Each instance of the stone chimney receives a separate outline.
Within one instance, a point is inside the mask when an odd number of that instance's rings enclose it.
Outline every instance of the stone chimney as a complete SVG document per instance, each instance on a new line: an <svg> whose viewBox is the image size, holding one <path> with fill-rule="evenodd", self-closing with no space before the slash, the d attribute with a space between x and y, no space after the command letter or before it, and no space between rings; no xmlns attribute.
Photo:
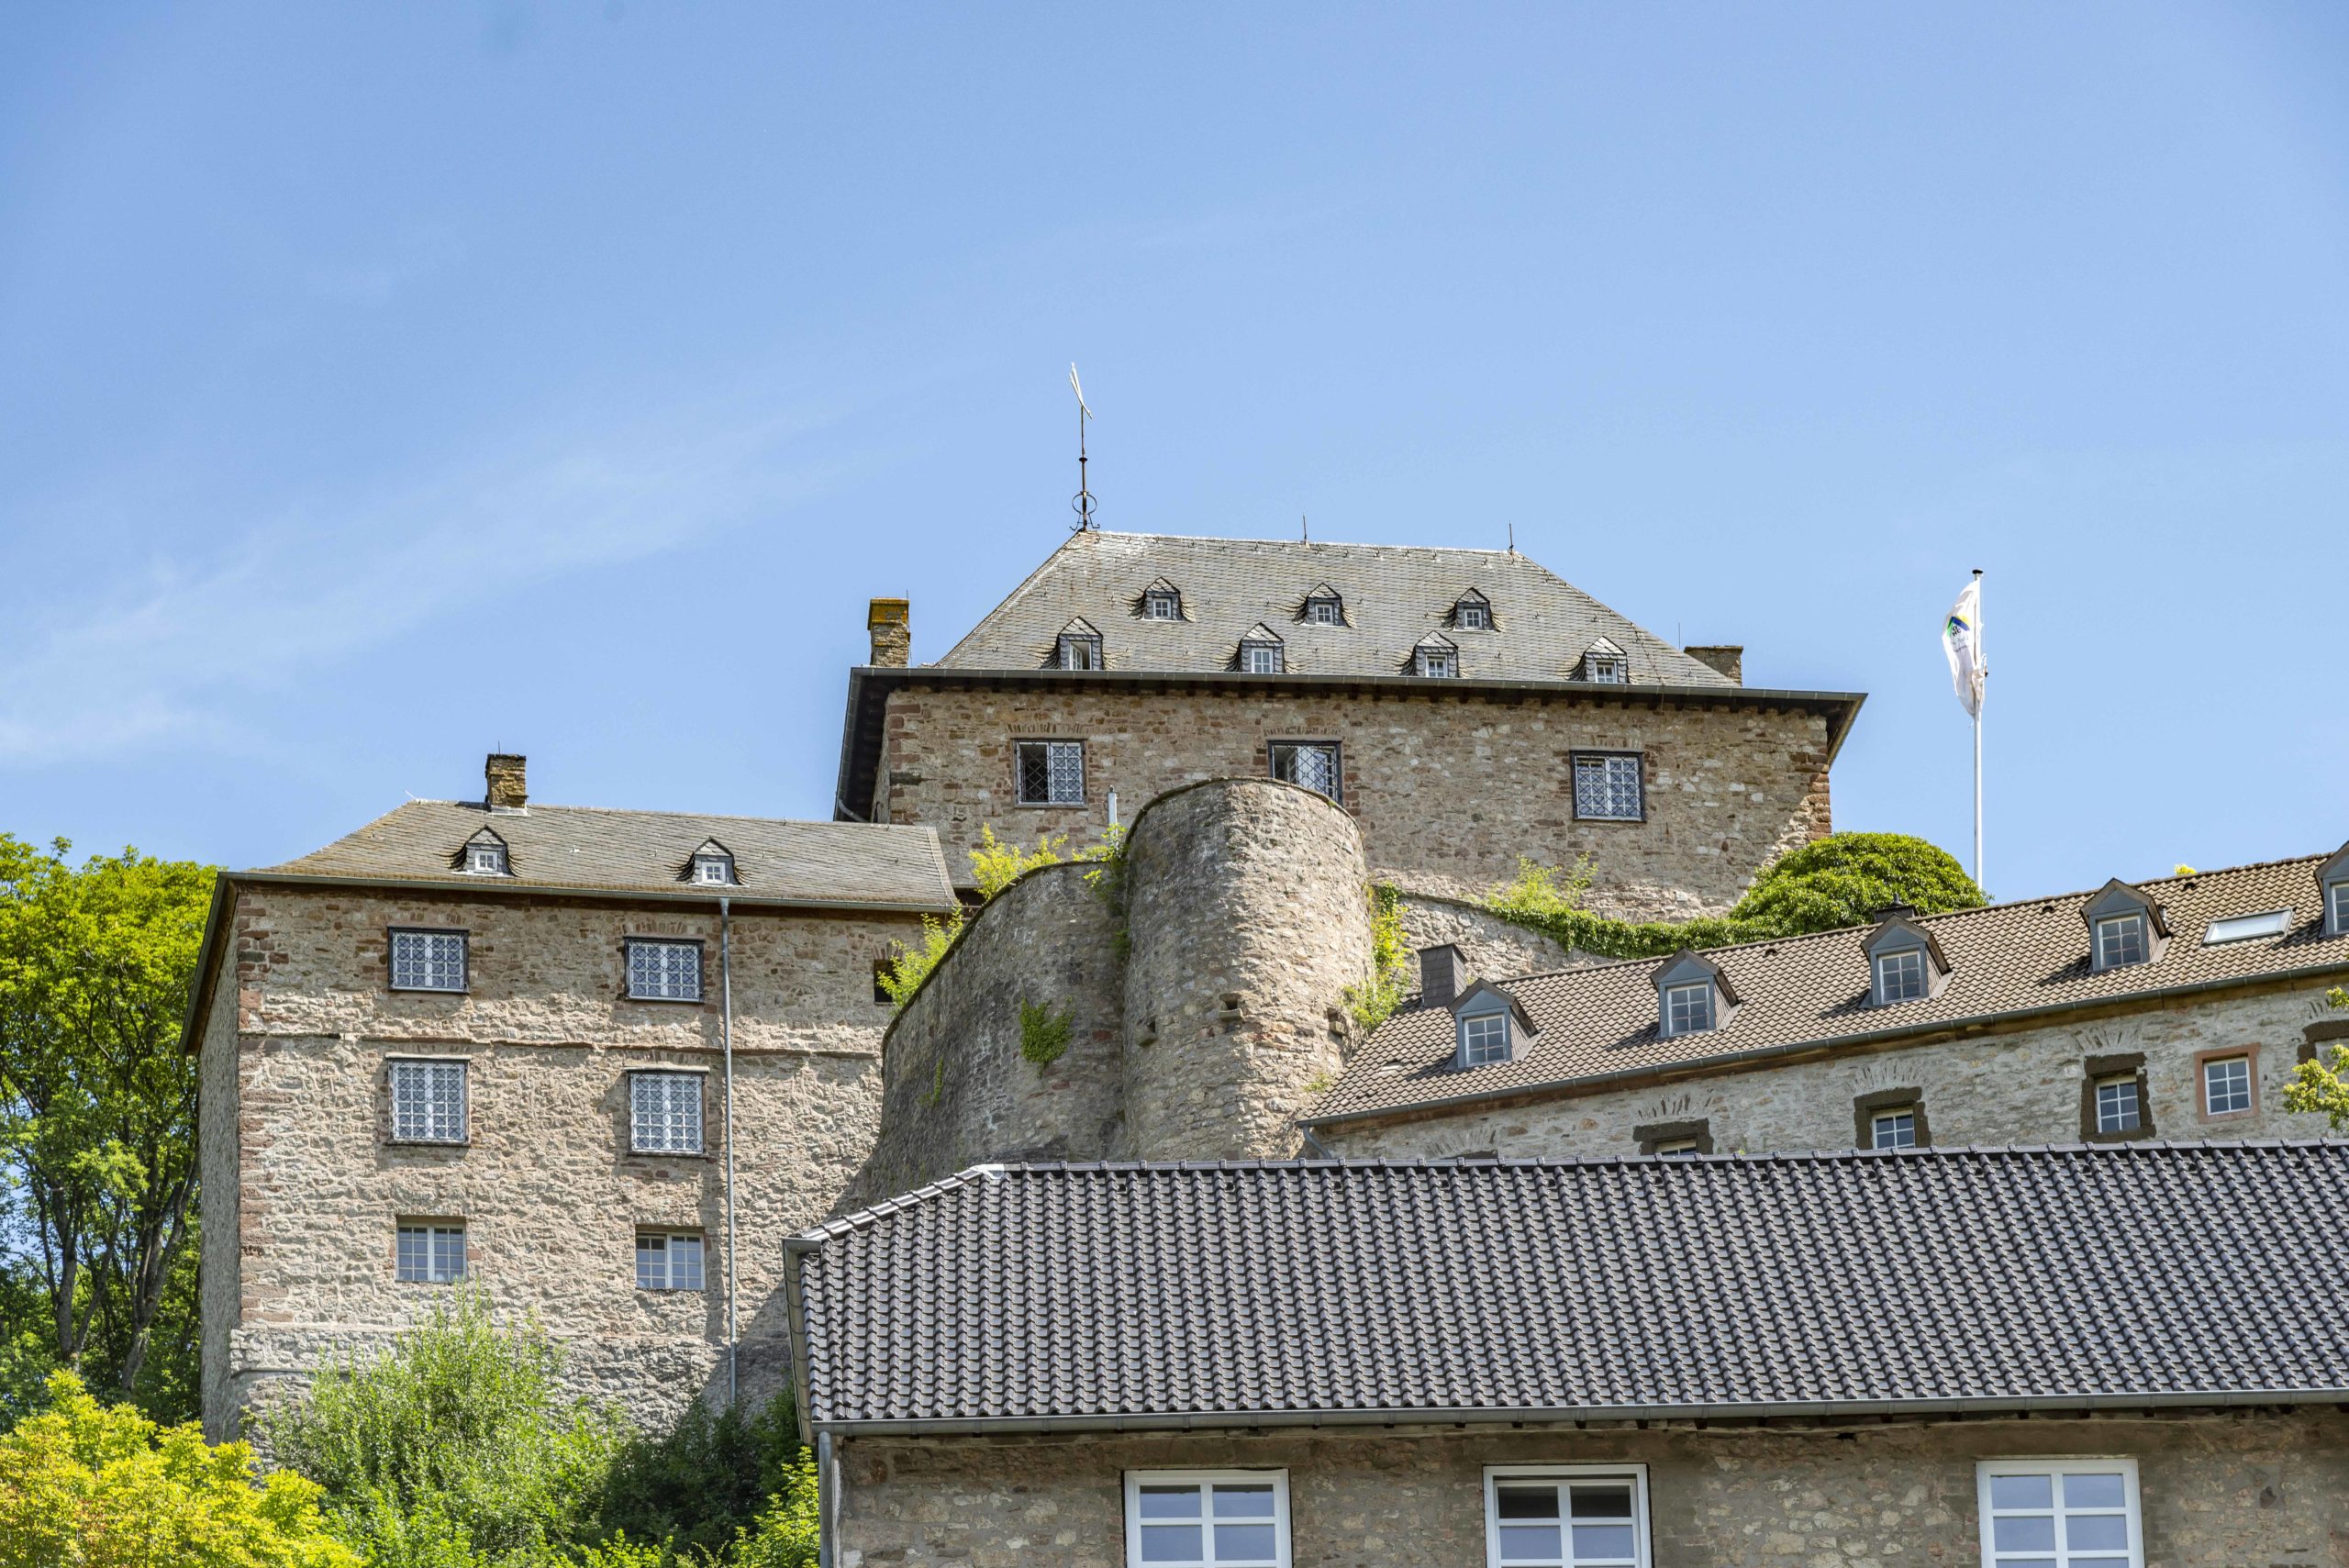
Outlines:
<svg viewBox="0 0 2349 1568"><path fill-rule="evenodd" d="M868 627L871 637L870 666L903 668L908 666L910 651L909 601L903 598L874 598L869 602Z"/></svg>
<svg viewBox="0 0 2349 1568"><path fill-rule="evenodd" d="M1445 944L1420 950L1419 956L1421 1002L1423 1006L1450 1008L1464 986L1473 978L1467 973L1464 959L1456 946Z"/></svg>
<svg viewBox="0 0 2349 1568"><path fill-rule="evenodd" d="M1742 685L1742 645L1712 645L1709 646L1688 646L1682 651L1714 670L1737 684Z"/></svg>
<svg viewBox="0 0 2349 1568"><path fill-rule="evenodd" d="M485 765L485 804L491 811L519 811L527 805L526 758L518 754L492 753L487 756Z"/></svg>

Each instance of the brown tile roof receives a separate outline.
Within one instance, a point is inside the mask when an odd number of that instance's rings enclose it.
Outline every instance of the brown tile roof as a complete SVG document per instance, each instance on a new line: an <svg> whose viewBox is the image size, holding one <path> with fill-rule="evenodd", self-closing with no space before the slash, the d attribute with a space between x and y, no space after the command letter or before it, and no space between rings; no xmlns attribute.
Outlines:
<svg viewBox="0 0 2349 1568"><path fill-rule="evenodd" d="M260 875L445 884L574 892L645 893L779 902L946 908L955 904L937 835L930 828L793 820L534 805L522 811L491 811L477 803L412 801L311 854L262 871ZM485 827L507 845L510 877L470 876L459 869L464 844ZM686 880L693 852L712 839L733 855L739 886L696 886Z"/></svg>
<svg viewBox="0 0 2349 1568"><path fill-rule="evenodd" d="M1569 681L1586 648L1604 636L1628 652L1633 684L1733 688L1728 678L1637 626L1525 556L1505 551L1094 532L1075 533L937 663L951 669L1033 670L1051 662L1059 632L1079 617L1101 633L1106 668L1114 672L1220 672L1233 669L1240 640L1261 622L1283 639L1287 673L1396 677L1408 673L1413 649L1431 634L1442 634L1459 648L1460 679ZM1308 595L1325 583L1342 597L1346 626L1305 625L1298 617ZM1162 578L1179 591L1183 620L1144 620L1140 612L1144 587ZM1453 606L1472 588L1489 601L1493 630L1451 627Z"/></svg>
<svg viewBox="0 0 2349 1568"><path fill-rule="evenodd" d="M1540 1032L1531 1047L1509 1062L1455 1070L1452 1015L1412 1006L1395 1014L1363 1047L1308 1123L1340 1120L1457 1099L1475 1099L1780 1049L1899 1034L1929 1034L1965 1023L2117 1000L2178 988L2273 978L2307 971L2349 971L2349 937L2325 937L2316 870L2328 857L2317 856L2144 882L2136 885L2166 909L2171 940L2155 962L2092 973L2083 908L2101 889L1917 919L1939 942L1953 969L1940 995L1883 1007L1871 1006L1866 927L1707 951L1742 1001L1717 1030L1667 1039L1659 1035L1654 976L1671 959L1639 960L1500 981L1528 1008ZM2203 931L2213 919L2282 909L2292 912L2285 933L2205 947Z"/></svg>

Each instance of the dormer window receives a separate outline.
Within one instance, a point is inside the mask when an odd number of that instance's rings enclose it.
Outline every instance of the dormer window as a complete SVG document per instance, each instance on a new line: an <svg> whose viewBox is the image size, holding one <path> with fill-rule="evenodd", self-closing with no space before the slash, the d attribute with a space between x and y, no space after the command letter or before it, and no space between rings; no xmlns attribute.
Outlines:
<svg viewBox="0 0 2349 1568"><path fill-rule="evenodd" d="M1463 1018L1460 1021L1460 1047L1463 1064L1471 1067L1506 1061L1508 1055L1507 1015L1504 1010Z"/></svg>
<svg viewBox="0 0 2349 1568"><path fill-rule="evenodd" d="M1922 999L1928 993L1925 954L1920 948L1882 953L1876 961L1877 1003L1881 1006L1904 1001Z"/></svg>
<svg viewBox="0 0 2349 1568"><path fill-rule="evenodd" d="M1521 1053L1534 1033L1530 1017L1516 997L1484 980L1474 981L1454 998L1443 994L1460 972L1455 950L1431 950L1438 962L1431 962L1430 953L1422 952L1422 995L1438 1006L1449 1006L1454 1018L1456 1065L1462 1070L1510 1062Z"/></svg>
<svg viewBox="0 0 2349 1568"><path fill-rule="evenodd" d="M735 884L737 881L733 856L721 846L710 840L696 851L692 858L690 872L691 880L696 884L723 886Z"/></svg>
<svg viewBox="0 0 2349 1568"><path fill-rule="evenodd" d="M1141 619L1161 621L1180 621L1183 617L1181 596L1179 591L1163 578L1145 587L1141 601Z"/></svg>
<svg viewBox="0 0 2349 1568"><path fill-rule="evenodd" d="M2328 885L2329 918L2328 934L2336 936L2349 935L2349 877Z"/></svg>
<svg viewBox="0 0 2349 1568"><path fill-rule="evenodd" d="M1242 673L1252 674L1273 674L1285 673L1285 645L1280 638L1261 623L1242 639L1238 649L1237 666Z"/></svg>
<svg viewBox="0 0 2349 1568"><path fill-rule="evenodd" d="M1053 665L1059 669L1073 671L1097 671L1104 668L1102 640L1099 631L1080 617L1073 621L1057 635Z"/></svg>
<svg viewBox="0 0 2349 1568"><path fill-rule="evenodd" d="M2132 913L2104 917L2096 922L2096 967L2100 970L2148 962L2149 952L2145 919L2142 914Z"/></svg>
<svg viewBox="0 0 2349 1568"><path fill-rule="evenodd" d="M1932 930L1912 919L1913 911L1903 905L1881 912L1880 923L1865 944L1870 966L1872 1005L1881 1007L1926 999L1937 994L1950 973L1950 965Z"/></svg>
<svg viewBox="0 0 2349 1568"><path fill-rule="evenodd" d="M1453 608L1452 624L1455 629L1476 630L1491 630L1492 616L1489 603L1481 593L1472 589L1461 596Z"/></svg>
<svg viewBox="0 0 2349 1568"><path fill-rule="evenodd" d="M1720 967L1700 954L1685 950L1654 975L1658 997L1659 1033L1668 1039L1712 1031L1723 1027L1729 1011L1739 1002Z"/></svg>
<svg viewBox="0 0 2349 1568"><path fill-rule="evenodd" d="M511 874L507 845L496 835L484 828L467 842L463 855L463 871L473 875L501 876Z"/></svg>
<svg viewBox="0 0 2349 1568"><path fill-rule="evenodd" d="M1412 674L1423 678L1456 678L1459 673L1457 647L1447 639L1434 636L1419 643L1413 652Z"/></svg>
<svg viewBox="0 0 2349 1568"><path fill-rule="evenodd" d="M2083 906L2082 917L2089 930L2090 969L2097 973L2159 961L2170 932L2162 907L2140 890L2115 878Z"/></svg>
<svg viewBox="0 0 2349 1568"><path fill-rule="evenodd" d="M1306 624L1343 627L1346 623L1342 597L1325 583L1314 589L1304 601L1300 617Z"/></svg>
<svg viewBox="0 0 2349 1568"><path fill-rule="evenodd" d="M2349 936L2349 843L2343 847L2318 867L2317 876L2321 896L2322 929L2327 936Z"/></svg>
<svg viewBox="0 0 2349 1568"><path fill-rule="evenodd" d="M1628 684L1630 664L1628 656L1622 648L1609 639L1602 637L1590 645L1582 657L1580 667L1580 678L1586 682L1598 684Z"/></svg>
<svg viewBox="0 0 2349 1568"><path fill-rule="evenodd" d="M1664 992L1662 1016L1664 1031L1667 1038L1709 1031L1716 1026L1712 985L1708 982L1692 982L1667 987Z"/></svg>

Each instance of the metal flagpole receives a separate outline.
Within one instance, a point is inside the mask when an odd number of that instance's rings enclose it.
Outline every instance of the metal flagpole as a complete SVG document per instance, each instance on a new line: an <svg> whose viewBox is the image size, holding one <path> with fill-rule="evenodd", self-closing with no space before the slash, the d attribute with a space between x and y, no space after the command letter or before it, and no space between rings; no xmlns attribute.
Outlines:
<svg viewBox="0 0 2349 1568"><path fill-rule="evenodd" d="M1983 878L1983 805L1982 712L1987 695L1987 662L1984 655L1983 628L1979 584L1984 572L1976 568L1973 573L1976 586L1974 651L1978 673L1974 714L1974 765L1975 776L1974 874L1977 887L1987 889Z"/></svg>

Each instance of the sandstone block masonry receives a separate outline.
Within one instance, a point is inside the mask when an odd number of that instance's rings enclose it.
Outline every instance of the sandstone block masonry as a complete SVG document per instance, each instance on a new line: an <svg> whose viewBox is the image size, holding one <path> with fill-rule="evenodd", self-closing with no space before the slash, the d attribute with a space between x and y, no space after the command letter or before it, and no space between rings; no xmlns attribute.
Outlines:
<svg viewBox="0 0 2349 1568"><path fill-rule="evenodd" d="M570 1351L573 1378L653 1422L666 1419L724 1375L726 1299L718 910L696 905L246 884L233 889L230 951L206 1015L200 1126L206 1218L202 1270L206 1422L216 1436L234 1429L240 1411L334 1352L377 1342L450 1295L450 1287L395 1279L395 1232L404 1219L462 1225L470 1272L500 1310L533 1313ZM912 917L737 908L731 921L740 1327L745 1396L771 1391L784 1370L781 1241L825 1216L872 1146L879 1112L878 1040L888 1009L874 998L873 963L916 929ZM389 1063L407 1056L462 1063L467 1105L462 1142L430 1144L392 1139ZM629 1072L653 1067L703 1079L701 1154L631 1153ZM698 939L706 954L706 1004L629 1000L622 942L629 935ZM451 995L388 989L387 931L399 926L468 932L469 989ZM697 1233L706 1244L701 1290L638 1290L633 1255L640 1229Z"/></svg>
<svg viewBox="0 0 2349 1568"><path fill-rule="evenodd" d="M1104 827L1112 791L1130 815L1140 803L1208 777L1266 777L1275 741L1334 742L1341 754L1340 802L1359 825L1372 867L1408 888L1468 897L1515 873L1520 854L1560 865L1593 857L1593 907L1633 917L1678 917L1726 908L1773 858L1830 832L1831 719L1798 704L1643 699L1631 688L1620 701L1587 694L1348 691L1332 687L1247 689L1174 685L1143 694L1071 677L1060 683L996 687L921 680L890 691L872 810L874 820L934 826L959 876L984 828L1014 843L1059 833L1087 842ZM1636 755L1642 774L1643 820L1594 820L1576 815L1573 760L1585 751ZM1019 740L1078 740L1084 752L1083 805L1022 806L1015 769Z"/></svg>
<svg viewBox="0 0 2349 1568"><path fill-rule="evenodd" d="M1361 840L1351 820L1322 796L1286 784L1242 779L1200 784L1151 803L1134 820L1116 886L1087 880L1096 868L1063 864L1030 873L979 911L886 1035L881 1139L847 1207L906 1190L977 1162L1017 1159L1173 1159L1287 1156L1300 1151L1296 1117L1341 1066L1353 1032L1347 995L1370 971L1370 914ZM1023 1007L1065 1024L1064 1053L1041 1062L1023 1053Z"/></svg>
<svg viewBox="0 0 2349 1568"><path fill-rule="evenodd" d="M1638 1466L1648 1488L1649 1561L1676 1568L1882 1568L1987 1562L1977 1500L1977 1462L2023 1457L2129 1458L2137 1469L2144 1564L2337 1564L2349 1560L2349 1419L2327 1410L2296 1414L2191 1411L2056 1419L1760 1427L1671 1423L1497 1430L1452 1428L1013 1438L844 1439L837 1508L840 1568L1119 1568L1128 1561L1123 1478L1130 1472L1252 1470L1284 1475L1288 1501L1288 1559L1297 1568L1365 1564L1442 1568L1487 1561L1486 1466Z"/></svg>

